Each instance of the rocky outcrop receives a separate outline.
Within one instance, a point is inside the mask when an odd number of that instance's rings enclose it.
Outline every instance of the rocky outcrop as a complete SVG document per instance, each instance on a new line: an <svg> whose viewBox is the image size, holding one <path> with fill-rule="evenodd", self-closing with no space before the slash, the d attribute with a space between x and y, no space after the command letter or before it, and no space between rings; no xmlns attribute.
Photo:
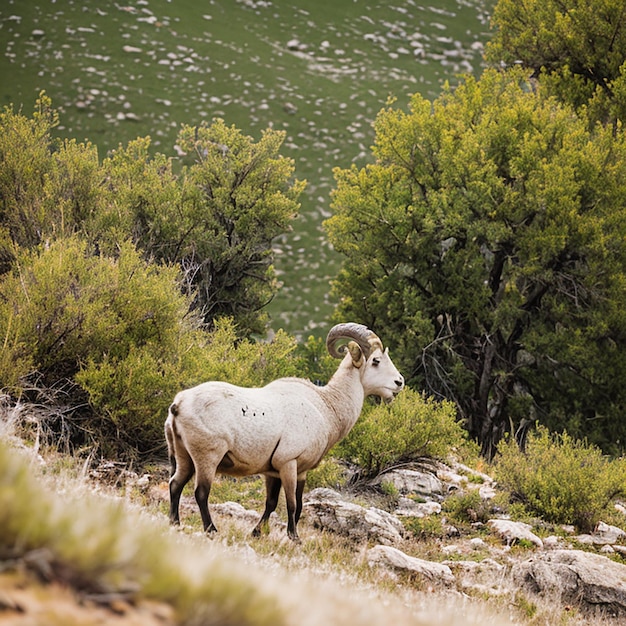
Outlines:
<svg viewBox="0 0 626 626"><path fill-rule="evenodd" d="M404 526L396 516L375 507L365 507L343 500L339 494L329 489L315 489L309 493L304 504L303 509L309 521L314 527L330 531L357 541L373 541L386 545L392 545L401 542L404 536Z"/></svg>
<svg viewBox="0 0 626 626"><path fill-rule="evenodd" d="M543 548L543 543L541 539L531 531L532 527L529 524L502 519L493 519L488 521L488 524L497 535L509 545L523 541L527 541L540 548Z"/></svg>
<svg viewBox="0 0 626 626"><path fill-rule="evenodd" d="M393 485L401 495L412 494L426 496L438 495L443 493L443 485L437 476L432 473L410 469L404 469L402 470L392 470L380 475L374 484L386 483Z"/></svg>
<svg viewBox="0 0 626 626"><path fill-rule="evenodd" d="M615 562L604 556L577 550L556 550L538 554L527 560L514 566L512 570L513 581L528 592L544 596L563 603L576 605L585 611L593 613L597 612L622 617L626 616L626 566Z"/></svg>
<svg viewBox="0 0 626 626"><path fill-rule="evenodd" d="M429 561L409 556L400 550L390 546L379 545L368 550L366 557L368 564L371 566L383 567L392 571L412 575L418 575L424 577L430 581L435 582L448 586L454 584L455 578L450 568L444 564Z"/></svg>

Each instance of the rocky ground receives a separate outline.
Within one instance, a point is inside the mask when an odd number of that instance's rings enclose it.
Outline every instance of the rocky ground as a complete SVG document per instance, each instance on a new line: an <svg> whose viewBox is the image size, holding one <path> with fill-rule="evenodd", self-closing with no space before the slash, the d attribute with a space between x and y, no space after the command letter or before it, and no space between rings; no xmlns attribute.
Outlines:
<svg viewBox="0 0 626 626"><path fill-rule="evenodd" d="M270 536L250 541L249 532L259 517L259 484L251 501L238 497L246 506L220 496L219 488L212 496L212 511L221 531L215 541L254 568L273 567L299 578L303 570L318 578L338 578L347 588L358 587L369 595L391 590L403 607L416 607L429 598L457 618L434 620L432 608L419 624L500 623L533 624L626 624L626 533L623 529L601 522L592 534L578 535L572 527L552 526L542 522L524 523L507 518L496 505L498 488L490 476L460 464L428 462L387 472L366 490L317 488L306 493L301 524L302 547L285 539L284 513L273 514ZM40 625L69 624L168 625L177 623L170 605L151 602L130 602L123 596L100 597L78 592L54 577L46 553L32 553L17 566L0 558L0 625ZM105 463L83 475L98 493L122 497L161 518L168 507L167 472L164 467L140 477L115 464ZM182 499L183 534L200 535L197 508L190 492ZM473 494L476 511L468 510L468 522L454 525L448 502L463 495ZM492 621L457 621L471 603L494 608L496 616ZM623 514L626 528L626 509L616 505Z"/></svg>
<svg viewBox="0 0 626 626"><path fill-rule="evenodd" d="M592 534L577 534L571 526L550 527L538 520L536 525L512 520L503 514L469 524L474 532L461 531L448 522L442 507L448 497L470 491L478 492L485 510L498 510L488 503L497 495L497 487L491 477L462 465L428 462L425 466L399 469L385 473L376 480L385 491L394 493L395 510L389 512L367 503L363 492L340 492L326 488L316 488L306 494L302 521L318 530L347 538L359 546L366 546L365 557L367 564L391 580L419 579L421 586L443 592L458 593L495 599L523 594L531 608L534 602L558 605L564 613L574 610L584 619L596 619L603 623L626 623L626 531L601 521ZM443 531L434 548L431 541L427 559L413 555L420 552L419 542L409 541L406 520L410 518L425 520L437 518ZM233 502L213 505L216 515L237 518L251 527L258 518L258 513ZM190 496L182 503L188 514L195 509L195 503ZM282 524L275 515L274 524Z"/></svg>

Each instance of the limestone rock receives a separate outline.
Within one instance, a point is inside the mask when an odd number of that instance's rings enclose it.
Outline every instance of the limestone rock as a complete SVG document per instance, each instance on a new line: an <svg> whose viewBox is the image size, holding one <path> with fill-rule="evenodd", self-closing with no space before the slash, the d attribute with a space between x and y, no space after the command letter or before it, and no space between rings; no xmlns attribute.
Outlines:
<svg viewBox="0 0 626 626"><path fill-rule="evenodd" d="M398 507L393 513L398 516L409 517L423 517L441 513L442 507L438 502L428 501L430 502L416 502L408 498L402 497L398 499Z"/></svg>
<svg viewBox="0 0 626 626"><path fill-rule="evenodd" d="M332 490L322 490L316 489L309 494L303 508L308 519L314 527L324 529L350 538L356 541L375 541L382 544L389 545L402 541L404 533L404 527L398 518L380 509L373 507L366 508L356 504L344 501L334 496Z"/></svg>
<svg viewBox="0 0 626 626"><path fill-rule="evenodd" d="M615 544L626 537L626 532L617 527L609 525L600 521L595 531L589 535L579 535L577 538L580 543L599 545Z"/></svg>
<svg viewBox="0 0 626 626"><path fill-rule="evenodd" d="M626 616L626 566L615 562L605 556L576 550L555 550L544 553L514 566L512 570L512 579L527 591L551 598L559 598L563 603L574 604L586 611L606 613L622 617Z"/></svg>
<svg viewBox="0 0 626 626"><path fill-rule="evenodd" d="M391 483L397 489L400 494L413 494L424 495L439 494L443 493L443 486L441 481L432 473L415 470L405 469L393 470L380 475L378 479L379 482Z"/></svg>
<svg viewBox="0 0 626 626"><path fill-rule="evenodd" d="M434 582L450 585L455 582L455 578L448 566L443 564L429 561L409 556L400 550L391 546L379 545L367 551L367 561L370 566L382 566L397 572L403 572L413 574L418 574Z"/></svg>
<svg viewBox="0 0 626 626"><path fill-rule="evenodd" d="M258 522L260 515L255 511L244 508L241 504L230 501L222 503L214 503L210 505L211 511L215 513L219 516L225 516L241 520L250 524L255 524Z"/></svg>
<svg viewBox="0 0 626 626"><path fill-rule="evenodd" d="M497 535L509 545L521 540L527 540L534 544L539 548L543 548L543 543L541 539L531 531L532 526L524 523L501 519L493 519L488 521L488 524Z"/></svg>

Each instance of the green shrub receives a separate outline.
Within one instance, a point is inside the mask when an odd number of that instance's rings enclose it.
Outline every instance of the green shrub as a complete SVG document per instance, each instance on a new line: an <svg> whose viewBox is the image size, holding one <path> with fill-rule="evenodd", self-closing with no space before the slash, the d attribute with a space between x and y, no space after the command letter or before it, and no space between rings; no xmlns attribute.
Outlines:
<svg viewBox="0 0 626 626"><path fill-rule="evenodd" d="M588 532L593 529L613 499L626 493L626 463L622 460L611 460L604 456L599 448L573 439L567 434L550 434L546 428L541 427L528 438L526 452L522 453L514 441L501 442L495 467L495 475L500 485L509 492L512 500L521 502L530 513L537 515L551 523L573 524L581 531Z"/></svg>
<svg viewBox="0 0 626 626"><path fill-rule="evenodd" d="M187 313L190 303L178 290L176 269L146 264L130 242L121 246L117 258L95 255L82 239L72 237L56 241L45 247L20 253L15 261L15 269L0 280L0 336L4 341L0 365L0 387L28 397L34 389L52 389L70 385L62 403L70 409L66 422L60 426L65 429L72 421L70 413L89 399L93 412L87 424L74 422L78 436L89 432L105 451L134 447L141 453L161 443L163 414L172 396L183 385L187 363L201 344L199 327ZM83 408L80 419L87 417Z"/></svg>
<svg viewBox="0 0 626 626"><path fill-rule="evenodd" d="M344 467L333 457L328 456L323 458L319 466L307 474L307 489L311 490L320 487L335 489L341 488L346 482L346 472Z"/></svg>
<svg viewBox="0 0 626 626"><path fill-rule="evenodd" d="M457 423L455 409L452 403L440 402L427 398L407 388L390 404L371 405L366 403L363 413L346 439L336 447L336 453L359 466L366 477L372 477L392 466L414 460L421 457L444 458L454 451L466 446L471 447L461 426Z"/></svg>
<svg viewBox="0 0 626 626"><path fill-rule="evenodd" d="M294 161L279 154L286 133L267 129L258 142L220 120L198 127L183 126L177 142L190 155L176 173L169 157L150 153L150 138L138 138L119 148L100 163L95 145L54 139L51 133L60 120L49 98L42 91L31 118L8 107L0 111L0 275L10 270L17 248L33 248L45 242L79 233L102 252L114 256L118 247L130 239L146 260L177 266L185 279L178 284L210 327L219 316L234 316L240 337L265 332L267 317L264 307L278 289L273 263L273 240L290 230L306 182L293 179Z"/></svg>
<svg viewBox="0 0 626 626"><path fill-rule="evenodd" d="M178 290L176 268L145 263L131 242L120 245L117 258L94 254L86 242L76 236L18 255L14 271L0 279L0 336L4 344L0 356L0 387L19 395L68 386L62 401L67 410L62 421L50 427L53 437L62 435L78 445L96 441L106 456L145 454L163 446L163 424L169 403L177 391L208 379L225 380L247 386L260 386L278 377L300 374L303 360L295 354L296 339L279 331L272 342L238 341L235 323L228 319L219 320L211 334L202 330L200 320L188 314L189 299Z"/></svg>
<svg viewBox="0 0 626 626"><path fill-rule="evenodd" d="M480 522L485 523L491 516L491 506L489 502L482 499L478 490L471 490L467 492L454 495L447 499L444 504L443 510L447 512L451 518L457 522L466 523Z"/></svg>
<svg viewBox="0 0 626 626"><path fill-rule="evenodd" d="M437 516L426 516L424 517L407 517L402 519L405 528L414 536L419 540L442 539L447 535L441 517Z"/></svg>

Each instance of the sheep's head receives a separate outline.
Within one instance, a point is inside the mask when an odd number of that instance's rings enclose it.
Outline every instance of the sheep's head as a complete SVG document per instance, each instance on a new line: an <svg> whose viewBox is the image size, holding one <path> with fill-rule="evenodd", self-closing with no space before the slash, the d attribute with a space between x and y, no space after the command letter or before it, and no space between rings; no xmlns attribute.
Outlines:
<svg viewBox="0 0 626 626"><path fill-rule="evenodd" d="M372 331L363 325L355 323L344 323L334 326L329 332L326 342L329 353L336 358L343 358L348 351L351 356L353 365L361 370L361 380L366 395L377 395L387 402L391 402L395 396L404 386L403 376L398 372L389 355L388 350L384 348L380 338ZM347 340L347 344L341 342Z"/></svg>

